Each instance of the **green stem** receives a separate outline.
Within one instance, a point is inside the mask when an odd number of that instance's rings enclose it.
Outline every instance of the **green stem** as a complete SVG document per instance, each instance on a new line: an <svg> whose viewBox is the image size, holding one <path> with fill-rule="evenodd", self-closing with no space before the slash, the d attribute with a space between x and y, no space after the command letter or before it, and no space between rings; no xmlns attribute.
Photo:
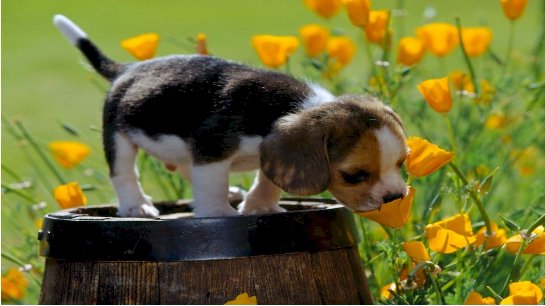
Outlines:
<svg viewBox="0 0 545 306"><path fill-rule="evenodd" d="M4 184L1 184L1 187L6 190L10 192L12 192L17 195L33 204L38 203L38 201L31 196L25 193L20 190L16 189Z"/></svg>
<svg viewBox="0 0 545 306"><path fill-rule="evenodd" d="M455 135L453 127L451 122L448 116L448 113L444 113L444 117L446 124L448 132L451 145L451 150L454 156L454 160L456 160L457 156L457 148Z"/></svg>
<svg viewBox="0 0 545 306"><path fill-rule="evenodd" d="M21 133L22 137L29 142L29 143L39 156L45 163L46 165L51 171L60 183L61 184L66 184L67 182L55 166L43 151L42 149L28 132L20 121L16 121L15 124Z"/></svg>
<svg viewBox="0 0 545 306"><path fill-rule="evenodd" d="M486 286L486 287L488 290L492 295L495 300L496 304L498 304L499 306L500 302L504 299L494 291L490 286Z"/></svg>
<svg viewBox="0 0 545 306"><path fill-rule="evenodd" d="M530 226L527 231L528 233L532 233L537 227L543 224L545 224L545 214L544 214Z"/></svg>
<svg viewBox="0 0 545 306"><path fill-rule="evenodd" d="M439 303L437 304L443 305L447 305L446 301L442 292L438 285L437 280L435 275L433 275L429 274L430 280L431 280L435 291L439 299Z"/></svg>
<svg viewBox="0 0 545 306"><path fill-rule="evenodd" d="M470 196L476 204L479 210L485 224L486 230L486 236L492 236L492 231L490 219L486 211L482 202L479 197L476 193L472 188L467 188L468 192L469 192ZM450 162L449 165L455 173L462 181L466 187L470 184L465 176L460 170L456 164Z"/></svg>
<svg viewBox="0 0 545 306"><path fill-rule="evenodd" d="M521 256L524 249L526 248L527 244L527 240L522 237L522 241L519 247L519 249L512 264L511 269L500 291L500 295L504 295L511 280L512 276L516 270L518 261Z"/></svg>
<svg viewBox="0 0 545 306"><path fill-rule="evenodd" d="M460 44L466 65L467 65L470 75L471 81L475 90L475 94L478 95L479 91L475 72L469 57L467 53L463 42L462 35L462 29L460 20L459 16L454 19L456 20L456 24L458 31L458 36Z"/></svg>
<svg viewBox="0 0 545 306"><path fill-rule="evenodd" d="M512 51L514 42L515 32L515 21L511 19L510 24L508 40L508 44L506 53L503 64L503 72L504 76L507 71L510 61L510 59L512 55Z"/></svg>

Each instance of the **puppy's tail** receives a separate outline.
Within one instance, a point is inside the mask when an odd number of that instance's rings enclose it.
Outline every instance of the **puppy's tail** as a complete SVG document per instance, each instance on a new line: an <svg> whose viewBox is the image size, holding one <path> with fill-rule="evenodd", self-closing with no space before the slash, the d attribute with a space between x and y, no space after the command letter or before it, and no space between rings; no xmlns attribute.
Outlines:
<svg viewBox="0 0 545 306"><path fill-rule="evenodd" d="M62 15L55 15L53 19L53 23L68 40L72 44L78 48L85 56L97 72L110 81L114 81L112 80L123 71L124 65L114 62L103 54L88 38L86 33L69 19Z"/></svg>

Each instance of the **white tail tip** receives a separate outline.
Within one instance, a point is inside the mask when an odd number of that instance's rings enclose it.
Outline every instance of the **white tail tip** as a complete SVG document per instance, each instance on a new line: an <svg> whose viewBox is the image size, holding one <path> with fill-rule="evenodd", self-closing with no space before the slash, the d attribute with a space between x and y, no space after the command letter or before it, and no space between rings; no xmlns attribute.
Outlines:
<svg viewBox="0 0 545 306"><path fill-rule="evenodd" d="M58 14L54 16L53 21L54 24L69 41L74 45L76 45L78 40L83 38L87 38L87 34L85 32L69 19L63 15Z"/></svg>

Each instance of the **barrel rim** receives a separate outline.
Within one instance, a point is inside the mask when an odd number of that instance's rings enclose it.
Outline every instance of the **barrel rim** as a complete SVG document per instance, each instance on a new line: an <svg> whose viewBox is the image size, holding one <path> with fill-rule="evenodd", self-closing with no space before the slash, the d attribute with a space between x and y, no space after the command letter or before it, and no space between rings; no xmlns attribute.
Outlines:
<svg viewBox="0 0 545 306"><path fill-rule="evenodd" d="M280 201L281 206L290 209L290 205L303 205L307 209L292 210L282 213L225 217L162 219L151 219L90 216L84 213L97 209L112 209L116 205L97 205L54 212L45 216L42 229L39 234L41 256L58 259L93 261L165 261L225 259L250 256L329 250L356 246L358 239L352 212L334 200L310 198L305 199L293 198L285 198ZM170 202L156 203L161 210L162 205L188 206L190 201L174 204ZM318 203L318 207L312 207L309 203Z"/></svg>

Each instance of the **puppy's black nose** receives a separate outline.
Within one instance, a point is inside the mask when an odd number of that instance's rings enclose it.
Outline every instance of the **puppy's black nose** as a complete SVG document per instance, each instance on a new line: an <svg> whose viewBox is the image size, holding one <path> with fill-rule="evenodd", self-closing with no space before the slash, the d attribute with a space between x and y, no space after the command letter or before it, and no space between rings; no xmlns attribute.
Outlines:
<svg viewBox="0 0 545 306"><path fill-rule="evenodd" d="M384 204L385 203L386 203L396 200L400 198L403 198L404 195L401 193L395 193L393 194L389 194L383 197Z"/></svg>

